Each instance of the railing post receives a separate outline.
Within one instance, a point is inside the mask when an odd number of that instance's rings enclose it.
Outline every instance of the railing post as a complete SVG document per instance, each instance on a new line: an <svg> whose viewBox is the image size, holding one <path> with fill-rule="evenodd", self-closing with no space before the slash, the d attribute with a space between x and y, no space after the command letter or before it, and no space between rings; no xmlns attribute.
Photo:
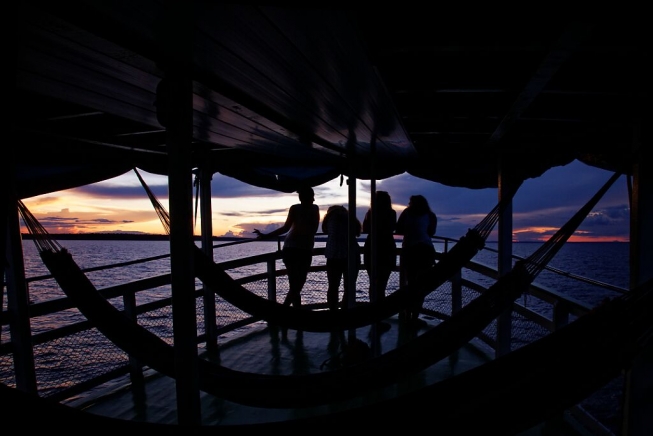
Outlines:
<svg viewBox="0 0 653 436"><path fill-rule="evenodd" d="M557 300L557 301L553 308L553 327L554 331L558 330L568 324L569 318L569 310L568 305L561 301L562 300Z"/></svg>
<svg viewBox="0 0 653 436"><path fill-rule="evenodd" d="M276 302L276 257L267 261L268 289L268 299Z"/></svg>
<svg viewBox="0 0 653 436"><path fill-rule="evenodd" d="M498 263L497 268L500 277L504 276L512 270L512 231L513 227L512 216L512 203L511 201L500 215L498 223ZM512 324L512 303L497 317L496 357L508 354L511 350ZM516 183L511 174L506 170L508 166L502 160L499 165L499 177L498 181L499 201L503 200L506 196L511 196L517 188Z"/></svg>
<svg viewBox="0 0 653 436"><path fill-rule="evenodd" d="M196 182L198 183L200 196L201 240L202 252L211 259L213 259L213 236L212 219L211 186L212 174L211 169L204 165L198 169ZM218 341L216 311L216 303L215 290L203 282L202 292L204 319L204 326L207 352L218 352Z"/></svg>
<svg viewBox="0 0 653 436"><path fill-rule="evenodd" d="M451 283L452 289L451 296L452 300L451 303L452 307L451 312L452 315L458 312L462 307L462 277L461 270L458 270L455 274L451 279Z"/></svg>
<svg viewBox="0 0 653 436"><path fill-rule="evenodd" d="M136 393L144 393L144 377L141 363L137 359L130 355L129 357L130 367L130 378ZM135 291L129 291L123 295L124 313L130 319L136 322L137 320L136 302Z"/></svg>

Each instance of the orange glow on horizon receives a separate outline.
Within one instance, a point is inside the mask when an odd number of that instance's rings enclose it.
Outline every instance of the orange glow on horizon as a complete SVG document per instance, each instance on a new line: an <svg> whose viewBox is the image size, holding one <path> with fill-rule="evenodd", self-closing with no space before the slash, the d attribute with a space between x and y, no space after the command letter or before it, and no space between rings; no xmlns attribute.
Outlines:
<svg viewBox="0 0 653 436"><path fill-rule="evenodd" d="M616 236L586 236L580 235L578 236L574 235L569 238L568 242L617 242L628 243L629 239L624 237Z"/></svg>
<svg viewBox="0 0 653 436"><path fill-rule="evenodd" d="M513 242L528 241L536 241L545 242L560 229L552 227L529 227L527 228L517 229L513 231ZM587 232L581 231L576 231L568 240L568 242L619 242L628 243L630 239L626 236L615 235L611 236L599 235L593 235Z"/></svg>

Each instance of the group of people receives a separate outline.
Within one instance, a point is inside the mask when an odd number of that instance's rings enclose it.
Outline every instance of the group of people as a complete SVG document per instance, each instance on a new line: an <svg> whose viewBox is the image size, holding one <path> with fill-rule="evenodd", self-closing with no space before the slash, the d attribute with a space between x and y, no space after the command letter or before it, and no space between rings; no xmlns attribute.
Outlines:
<svg viewBox="0 0 653 436"><path fill-rule="evenodd" d="M436 253L431 239L435 234L437 226L437 218L423 195L411 195L408 205L397 218L389 193L385 191L377 191L362 223L343 206L337 205L329 207L322 223L322 232L328 236L324 251L328 281L327 304L330 309L347 308L353 300L350 283L350 272L355 277L358 273L359 251L353 252L356 260L350 265L350 249L359 250L355 239L363 233L367 235L363 248L363 264L369 278L369 297L372 302L384 298L388 281L396 265L396 247L394 235L403 235L400 257L401 282L411 289L416 288L422 274L434 265ZM297 190L300 203L291 206L284 225L267 234L254 230L260 240L286 234L282 251L282 259L287 271L289 283L289 291L284 301L285 305L301 306L301 291L306 281L312 260L315 236L319 227L320 217L319 208L315 203L313 188L308 187ZM418 316L423 304L424 295L417 291L408 309L400 314L400 319L413 324L420 324ZM339 300L339 289L344 280L343 299Z"/></svg>

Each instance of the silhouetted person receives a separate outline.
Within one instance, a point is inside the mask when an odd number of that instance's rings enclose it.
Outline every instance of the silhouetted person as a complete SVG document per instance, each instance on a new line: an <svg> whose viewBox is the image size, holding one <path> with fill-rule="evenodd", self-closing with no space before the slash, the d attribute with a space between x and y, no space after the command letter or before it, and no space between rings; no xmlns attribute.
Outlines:
<svg viewBox="0 0 653 436"><path fill-rule="evenodd" d="M396 247L394 236L397 218L396 212L392 207L391 197L387 191L376 191L374 204L375 214L371 207L365 215L363 223L363 233L367 234L364 246L364 266L367 271L370 285L369 292L370 301L374 302L385 297L386 290L390 275L396 266ZM376 219L376 236L374 248L376 255L376 262L374 272L372 268L372 219ZM378 323L377 328L381 331L387 331L391 326L386 323Z"/></svg>
<svg viewBox="0 0 653 436"><path fill-rule="evenodd" d="M324 253L326 260L326 268L328 281L327 302L329 309L337 309L339 305L339 292L340 284L344 279L344 290L342 302L342 308L348 307L350 290L349 281L349 243L355 244L356 252L358 253L358 244L355 239L361 234L361 223L357 218L352 224L350 233L349 218L349 211L343 206L335 205L329 207L322 223L322 230L327 236L327 240ZM358 273L359 253L357 254L356 268L352 273L355 277Z"/></svg>
<svg viewBox="0 0 653 436"><path fill-rule="evenodd" d="M424 300L424 296L420 284L420 277L434 265L436 253L431 239L436 232L437 222L436 214L432 211L425 197L421 195L412 195L409 200L409 204L400 215L396 227L396 234L404 235L400 255L400 266L404 281L409 287L409 291L413 292L412 301L405 315L406 321L417 327L425 323L418 318Z"/></svg>
<svg viewBox="0 0 653 436"><path fill-rule="evenodd" d="M289 290L283 304L301 307L301 291L306 281L311 262L315 236L318 229L320 218L318 206L314 204L314 190L310 187L304 187L297 191L301 203L292 205L289 210L286 221L283 226L267 234L262 233L255 229L254 233L258 234L258 239L266 239L279 236L287 233L284 242L282 252L282 259L287 271L289 286Z"/></svg>
<svg viewBox="0 0 653 436"><path fill-rule="evenodd" d="M370 289L370 302L385 296L386 289L389 278L392 271L396 265L396 246L394 238L394 233L396 226L397 217L396 212L392 207L390 195L385 191L376 191L375 202L376 213L373 217L377 220L376 227L376 238L375 242L376 262L376 268L374 276L372 270L372 218L373 212L371 207L367 212L364 218L363 225L363 233L367 234L364 246L364 265L369 275ZM375 287L377 295L373 295Z"/></svg>

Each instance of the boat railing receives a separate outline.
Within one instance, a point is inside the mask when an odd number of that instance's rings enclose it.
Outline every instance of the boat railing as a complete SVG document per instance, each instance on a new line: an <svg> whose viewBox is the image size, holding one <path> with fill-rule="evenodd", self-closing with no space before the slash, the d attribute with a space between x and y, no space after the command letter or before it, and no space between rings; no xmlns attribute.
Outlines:
<svg viewBox="0 0 653 436"><path fill-rule="evenodd" d="M64 402L103 383L115 383L117 379L143 374L144 365L133 361L94 328L66 298L61 298L30 304L29 310L31 322L41 327L31 334L31 345L34 357L34 368L37 378L38 395ZM552 290L534 283L523 300L515 302L512 307L511 348L514 349L541 338L591 309L588 304L573 300L557 290ZM163 274L99 289L100 293L141 325L172 345L172 300L170 290L171 274ZM446 320L488 288L498 277L497 269L472 260L454 276L427 297L423 307L424 316L436 322ZM289 287L281 259L281 252L278 247L273 251L218 263L244 287L260 296L281 300ZM252 324L262 322L216 296L215 305L218 345L239 336ZM315 246L313 264L301 297L308 307L318 309L326 309L326 276L323 246ZM14 346L20 346L12 342L4 303L0 349L0 382L16 387L16 372L14 358ZM203 350L206 337L204 320L204 300L205 291L201 282L197 281L195 291L199 350ZM489 348L498 349L496 319L477 335ZM369 301L367 275L361 267L356 286L356 301ZM166 255L86 269L87 272L109 268L123 268L127 265L161 259ZM387 292L393 292L400 287L400 272L398 266L390 277ZM434 243L442 246L437 255L441 256L457 241L449 238L435 238ZM27 277L28 283L51 279L50 275ZM568 278L581 280L570 274L565 274ZM587 281L599 287L603 284Z"/></svg>

